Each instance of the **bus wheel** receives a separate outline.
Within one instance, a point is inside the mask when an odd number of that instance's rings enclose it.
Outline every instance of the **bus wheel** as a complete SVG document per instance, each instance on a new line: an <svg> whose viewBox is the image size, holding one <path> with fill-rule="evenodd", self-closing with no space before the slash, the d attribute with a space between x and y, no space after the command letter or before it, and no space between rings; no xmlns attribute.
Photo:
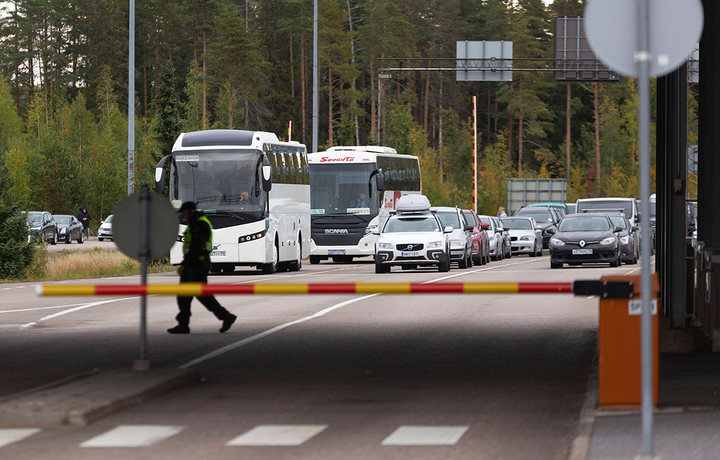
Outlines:
<svg viewBox="0 0 720 460"><path fill-rule="evenodd" d="M297 250L296 251L296 260L290 263L289 266L289 270L292 271L298 271L301 269L302 265L302 247L301 243L298 242L296 246Z"/></svg>
<svg viewBox="0 0 720 460"><path fill-rule="evenodd" d="M320 264L321 258L318 256L310 256L310 263L314 265L315 264Z"/></svg>
<svg viewBox="0 0 720 460"><path fill-rule="evenodd" d="M273 247L273 261L270 263L262 265L262 272L265 274L271 274L275 273L278 269L278 259L279 257L277 243Z"/></svg>

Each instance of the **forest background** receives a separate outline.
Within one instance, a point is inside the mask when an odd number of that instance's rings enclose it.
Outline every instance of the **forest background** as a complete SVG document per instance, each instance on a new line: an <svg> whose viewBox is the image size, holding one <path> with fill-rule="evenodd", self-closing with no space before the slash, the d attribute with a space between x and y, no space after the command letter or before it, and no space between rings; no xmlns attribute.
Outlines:
<svg viewBox="0 0 720 460"><path fill-rule="evenodd" d="M566 124L568 84L554 82L552 72L515 72L513 82L456 82L454 72L401 72L384 81L379 96L377 75L380 67L397 67L401 62L379 58L454 58L456 40L513 40L515 57L552 58L555 16L583 16L583 0L556 0L548 6L541 0L319 0L319 140L320 150L335 145L386 145L421 158L424 191L434 205L472 206L472 95L478 98L478 211L492 215L506 200L507 178L571 178L568 201L587 196L638 196L637 97L636 80L624 79L618 83L571 83L570 171L565 170ZM128 2L124 0L17 0L3 3L0 42L0 179L0 199L24 209L74 214L81 205L93 214L93 229L127 193L127 94ZM152 184L155 163L168 153L179 132L218 128L268 130L287 140L287 121L293 121L293 140L312 145L312 0L141 0L136 8L136 128L135 185Z"/></svg>

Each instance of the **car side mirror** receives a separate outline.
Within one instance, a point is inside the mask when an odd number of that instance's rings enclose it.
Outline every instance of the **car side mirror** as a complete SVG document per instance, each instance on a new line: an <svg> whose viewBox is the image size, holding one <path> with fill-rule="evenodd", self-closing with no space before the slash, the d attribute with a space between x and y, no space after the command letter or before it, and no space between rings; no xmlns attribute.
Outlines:
<svg viewBox="0 0 720 460"><path fill-rule="evenodd" d="M487 223L481 223L481 228L484 230L486 230L491 226Z"/></svg>
<svg viewBox="0 0 720 460"><path fill-rule="evenodd" d="M474 230L474 226L470 225L468 225L463 228L467 231L472 231Z"/></svg>
<svg viewBox="0 0 720 460"><path fill-rule="evenodd" d="M537 228L535 229L535 233L542 233L542 230Z"/></svg>
<svg viewBox="0 0 720 460"><path fill-rule="evenodd" d="M552 228L548 228L546 231L546 233L551 234L551 235L556 233L556 229Z"/></svg>
<svg viewBox="0 0 720 460"><path fill-rule="evenodd" d="M615 233L619 233L623 231L622 227L615 227L614 230Z"/></svg>
<svg viewBox="0 0 720 460"><path fill-rule="evenodd" d="M374 228L371 230L371 234L375 235L379 235L380 233L380 232L379 228Z"/></svg>
<svg viewBox="0 0 720 460"><path fill-rule="evenodd" d="M636 222L639 223L641 222L641 215L638 213L636 217Z"/></svg>
<svg viewBox="0 0 720 460"><path fill-rule="evenodd" d="M444 229L444 233L452 233L454 229L453 228L452 226L445 226Z"/></svg>
<svg viewBox="0 0 720 460"><path fill-rule="evenodd" d="M634 232L639 231L639 227L635 226L632 227L632 232Z"/></svg>

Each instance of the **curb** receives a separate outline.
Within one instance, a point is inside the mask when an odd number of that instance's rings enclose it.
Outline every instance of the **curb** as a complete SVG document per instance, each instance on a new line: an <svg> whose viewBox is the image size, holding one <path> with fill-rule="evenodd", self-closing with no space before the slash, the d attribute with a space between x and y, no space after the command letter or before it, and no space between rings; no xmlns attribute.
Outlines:
<svg viewBox="0 0 720 460"><path fill-rule="evenodd" d="M598 370L596 360L593 360L593 368L588 380L588 389L586 394L586 398L580 413L580 423L577 430L577 434L572 444L568 460L587 460L589 456L595 420L595 410L597 406L598 398Z"/></svg>
<svg viewBox="0 0 720 460"><path fill-rule="evenodd" d="M0 402L0 425L68 425L85 426L100 418L138 404L151 398L178 388L198 380L199 376L195 370L160 369L144 372L122 369L91 374L68 379L58 384L43 387L19 394L16 398Z"/></svg>

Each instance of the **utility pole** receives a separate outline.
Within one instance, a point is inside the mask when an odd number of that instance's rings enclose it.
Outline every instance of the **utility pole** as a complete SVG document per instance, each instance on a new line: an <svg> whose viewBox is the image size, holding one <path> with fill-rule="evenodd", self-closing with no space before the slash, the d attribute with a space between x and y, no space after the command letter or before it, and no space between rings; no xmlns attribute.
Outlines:
<svg viewBox="0 0 720 460"><path fill-rule="evenodd" d="M129 0L129 47L128 84L128 177L127 192L128 196L133 194L134 190L134 161L135 125L134 121L135 113L134 107L135 95L135 82L134 78L135 68L135 0Z"/></svg>
<svg viewBox="0 0 720 460"><path fill-rule="evenodd" d="M318 152L318 100L319 96L318 91L318 0L314 0L314 15L313 38L313 93L312 138L312 152Z"/></svg>

